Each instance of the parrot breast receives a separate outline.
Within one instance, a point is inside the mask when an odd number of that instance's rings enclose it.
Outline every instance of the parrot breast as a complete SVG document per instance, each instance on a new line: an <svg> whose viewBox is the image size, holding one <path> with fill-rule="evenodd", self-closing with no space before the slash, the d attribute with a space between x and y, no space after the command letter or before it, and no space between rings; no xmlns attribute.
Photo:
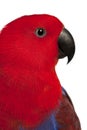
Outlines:
<svg viewBox="0 0 87 130"><path fill-rule="evenodd" d="M27 125L32 126L36 125L46 118L58 107L61 97L61 87L60 82L59 82L55 73L55 71L51 72L39 72L37 71L35 72L23 70L21 73L20 70L16 71L10 68L4 68L4 76L0 79L1 83L0 94L0 102L2 105L4 101L3 110L7 111L8 114L9 112L11 116L15 118L22 122L23 124ZM4 82L5 79L5 84ZM59 87L60 85L60 89ZM4 95L3 93L4 92Z"/></svg>

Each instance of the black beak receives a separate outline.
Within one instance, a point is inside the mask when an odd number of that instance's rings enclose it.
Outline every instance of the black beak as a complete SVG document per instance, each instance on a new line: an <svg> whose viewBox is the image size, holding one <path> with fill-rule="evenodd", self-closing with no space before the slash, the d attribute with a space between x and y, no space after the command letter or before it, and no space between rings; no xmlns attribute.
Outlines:
<svg viewBox="0 0 87 130"><path fill-rule="evenodd" d="M62 32L61 32L58 40L59 52L59 59L63 58L67 56L68 58L68 63L71 61L74 55L75 51L75 47L74 40L72 36L68 30L64 28Z"/></svg>

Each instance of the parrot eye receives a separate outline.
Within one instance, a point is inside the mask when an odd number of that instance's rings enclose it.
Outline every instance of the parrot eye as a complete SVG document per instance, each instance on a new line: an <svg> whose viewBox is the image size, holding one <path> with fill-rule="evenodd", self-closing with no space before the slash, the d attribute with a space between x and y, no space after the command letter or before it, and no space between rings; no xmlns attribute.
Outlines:
<svg viewBox="0 0 87 130"><path fill-rule="evenodd" d="M37 28L35 32L36 36L42 38L46 35L46 30L42 28Z"/></svg>

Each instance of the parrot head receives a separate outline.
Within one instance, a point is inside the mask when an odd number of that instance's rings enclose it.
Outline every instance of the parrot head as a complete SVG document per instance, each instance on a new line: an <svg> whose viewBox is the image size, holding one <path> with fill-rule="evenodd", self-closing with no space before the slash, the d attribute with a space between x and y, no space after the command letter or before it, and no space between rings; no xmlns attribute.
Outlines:
<svg viewBox="0 0 87 130"><path fill-rule="evenodd" d="M53 112L59 104L59 103L61 99L61 86L59 81L56 75L55 68L55 66L58 60L59 59L67 56L68 57L68 61L69 63L74 54L75 50L74 41L72 36L67 29L65 29L63 24L62 24L60 20L53 16L45 14L39 14L41 15L37 15L23 16L11 22L4 27L0 33L0 104L3 104L3 111L8 113L9 119L10 117L16 119L17 119L21 122L30 126L34 126L36 125L42 120L49 116L51 112Z"/></svg>

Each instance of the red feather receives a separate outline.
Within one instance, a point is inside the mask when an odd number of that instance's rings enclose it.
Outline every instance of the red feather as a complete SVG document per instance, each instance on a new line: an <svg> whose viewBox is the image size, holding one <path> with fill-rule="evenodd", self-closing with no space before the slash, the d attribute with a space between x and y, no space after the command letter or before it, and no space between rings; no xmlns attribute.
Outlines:
<svg viewBox="0 0 87 130"><path fill-rule="evenodd" d="M7 25L5 27L1 32L0 35L0 124L2 129L2 127L3 123L5 128L3 130L6 128L10 129L11 128L7 127L8 121L14 126L14 124L18 124L19 122L25 125L31 126L35 126L36 125L49 116L50 113L56 109L56 108L59 104L61 97L61 86L59 81L55 72L55 66L57 62L58 58L58 37L61 32L63 28L63 24L56 18L52 16L46 15L32 15L30 16L24 16L13 21ZM35 30L40 27L45 28L47 33L45 37L41 38L37 37L35 33ZM4 120L3 122L3 118L5 118Z"/></svg>

